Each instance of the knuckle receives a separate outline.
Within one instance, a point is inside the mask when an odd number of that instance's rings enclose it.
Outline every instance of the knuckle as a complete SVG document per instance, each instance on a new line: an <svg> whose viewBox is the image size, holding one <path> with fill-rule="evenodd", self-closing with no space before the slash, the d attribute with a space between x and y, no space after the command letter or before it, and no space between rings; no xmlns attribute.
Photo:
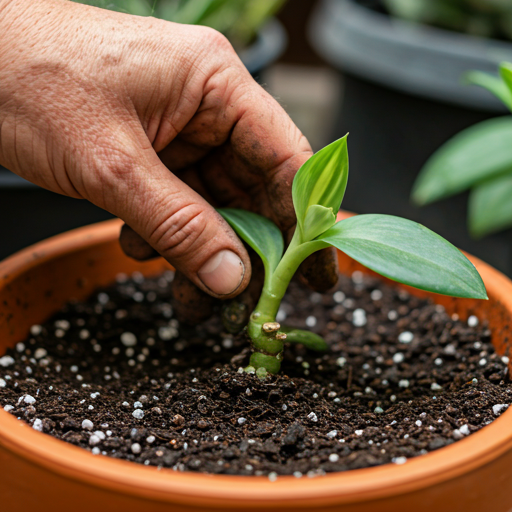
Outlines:
<svg viewBox="0 0 512 512"><path fill-rule="evenodd" d="M226 36L225 36L220 32L212 28L204 26L197 26L198 30L201 36L205 42L212 50L233 53L235 53L233 47Z"/></svg>
<svg viewBox="0 0 512 512"><path fill-rule="evenodd" d="M190 204L180 208L158 225L151 235L150 240L151 245L157 249L160 254L167 256L173 259L182 259L186 256L193 259L193 253L204 244L203 235L207 228L208 220L207 212L200 205Z"/></svg>
<svg viewBox="0 0 512 512"><path fill-rule="evenodd" d="M133 174L136 156L131 154L124 148L118 148L110 147L104 149L102 161L105 177L105 178L110 179L116 182L125 180L129 176Z"/></svg>
<svg viewBox="0 0 512 512"><path fill-rule="evenodd" d="M124 190L128 190L132 185L136 172L137 162L139 159L137 152L130 150L129 144L117 144L113 141L110 143L104 141L100 144L96 145L92 153L92 162L90 166L91 176L88 180L89 195L97 195L109 189L116 189L119 196Z"/></svg>

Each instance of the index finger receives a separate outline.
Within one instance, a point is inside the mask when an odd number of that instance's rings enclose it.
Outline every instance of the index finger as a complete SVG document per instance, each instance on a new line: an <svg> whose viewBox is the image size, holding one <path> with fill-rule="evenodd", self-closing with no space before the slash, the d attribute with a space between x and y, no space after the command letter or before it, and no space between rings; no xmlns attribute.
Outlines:
<svg viewBox="0 0 512 512"><path fill-rule="evenodd" d="M248 88L239 100L242 106L240 116L232 132L230 143L235 158L247 169L259 175L265 188L269 211L262 212L273 219L285 233L293 227L296 221L291 192L293 179L300 166L312 155L311 147L306 138L275 99L255 82L253 87ZM230 167L232 172L237 169L239 165Z"/></svg>

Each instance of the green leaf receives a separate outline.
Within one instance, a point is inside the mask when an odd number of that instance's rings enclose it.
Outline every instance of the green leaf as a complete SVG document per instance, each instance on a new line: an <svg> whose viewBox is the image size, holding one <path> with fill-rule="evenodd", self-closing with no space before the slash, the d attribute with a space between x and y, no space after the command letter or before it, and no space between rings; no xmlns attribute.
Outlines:
<svg viewBox="0 0 512 512"><path fill-rule="evenodd" d="M237 22L233 24L230 30L226 31L226 35L234 44L235 48L247 46L255 36L260 26L261 26L282 7L286 0L246 0L242 2L239 0L231 0L236 5L239 12L237 14Z"/></svg>
<svg viewBox="0 0 512 512"><path fill-rule="evenodd" d="M336 216L331 208L327 208L319 205L311 205L307 210L303 228L304 238L306 240L312 240L326 231L336 223Z"/></svg>
<svg viewBox="0 0 512 512"><path fill-rule="evenodd" d="M309 240L305 231L305 223L308 210L312 205L319 205L331 210L334 214L338 213L345 191L348 178L348 166L347 135L342 138L330 144L316 153L303 164L297 173L293 181L292 192L294 206L297 217L297 225L301 235L301 243ZM308 227L308 233L312 231Z"/></svg>
<svg viewBox="0 0 512 512"><path fill-rule="evenodd" d="M472 298L487 298L485 287L479 274L470 261L455 247L440 236L421 225L411 221L394 216L369 214L356 216L339 222L318 239L336 247L363 265L388 278L428 291L452 296Z"/></svg>
<svg viewBox="0 0 512 512"><path fill-rule="evenodd" d="M506 83L500 78L490 74L478 71L471 71L465 75L468 82L482 87L488 90L504 103L512 111L512 91L508 88Z"/></svg>
<svg viewBox="0 0 512 512"><path fill-rule="evenodd" d="M413 188L412 197L417 204L422 205L453 195L466 189L477 183L512 170L512 115L488 120L473 126L459 133L447 142L431 156L421 171Z"/></svg>
<svg viewBox="0 0 512 512"><path fill-rule="evenodd" d="M88 5L91 5L114 11L116 11L139 16L150 16L152 11L151 6L147 0L81 0L80 3L84 3Z"/></svg>
<svg viewBox="0 0 512 512"><path fill-rule="evenodd" d="M508 106L512 111L512 64L507 62L504 62L500 64L500 74L509 91L511 100L511 104L506 106Z"/></svg>
<svg viewBox="0 0 512 512"><path fill-rule="evenodd" d="M222 10L227 2L227 0L193 0L195 1L182 2L178 11L176 12L175 17L172 21L188 24L203 24L206 17L219 10Z"/></svg>
<svg viewBox="0 0 512 512"><path fill-rule="evenodd" d="M512 227L512 174L507 174L485 182L472 189L470 196L468 209L469 211L469 226L471 234L476 238L482 237L491 233Z"/></svg>
<svg viewBox="0 0 512 512"><path fill-rule="evenodd" d="M417 22L424 22L426 17L428 20L432 2L426 2L423 0L384 0L384 5L393 16L398 17Z"/></svg>
<svg viewBox="0 0 512 512"><path fill-rule="evenodd" d="M284 246L283 238L280 230L273 222L266 218L255 213L238 209L224 208L217 210L231 226L240 237L243 240L260 256L263 262L265 270L265 285L269 281L283 254Z"/></svg>

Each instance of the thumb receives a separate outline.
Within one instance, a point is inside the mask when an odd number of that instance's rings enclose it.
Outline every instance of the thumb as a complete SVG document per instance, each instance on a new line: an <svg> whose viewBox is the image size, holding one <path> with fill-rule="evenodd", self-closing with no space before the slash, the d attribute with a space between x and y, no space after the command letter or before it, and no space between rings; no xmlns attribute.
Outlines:
<svg viewBox="0 0 512 512"><path fill-rule="evenodd" d="M122 184L114 183L111 188L117 192L113 208L107 208L123 220L135 233L125 229L121 239L122 246L129 255L135 251L134 256L139 260L151 256L151 251L144 247L137 235L147 242L153 249L187 277L197 286L214 297L223 298L234 297L245 289L250 280L251 270L250 259L242 243L219 213L198 194L175 176L163 165L155 154L155 160L149 165L132 165L129 171L124 168L122 175ZM137 253L133 247L139 248L142 252ZM123 201L122 196L130 199Z"/></svg>

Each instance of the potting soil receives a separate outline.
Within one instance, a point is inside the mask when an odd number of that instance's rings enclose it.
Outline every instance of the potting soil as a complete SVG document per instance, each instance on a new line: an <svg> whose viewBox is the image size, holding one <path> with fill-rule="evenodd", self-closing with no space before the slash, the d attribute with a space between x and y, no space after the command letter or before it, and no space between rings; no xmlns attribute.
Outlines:
<svg viewBox="0 0 512 512"><path fill-rule="evenodd" d="M0 357L0 406L35 429L96 454L179 471L250 475L312 477L327 473L392 463L400 464L457 441L485 427L507 409L512 399L512 387L508 378L508 356L495 354L488 326L474 315L465 320L446 313L443 307L354 272L352 278L342 277L336 290L321 296L293 282L279 312L278 322L311 330L325 337L330 346L329 353L313 353L298 345L286 347L281 373L263 380L243 371L251 355L245 335L224 334L219 315L196 327L181 325L174 317L170 301L173 273L146 280L139 274L118 277L116 285L97 292L87 302L71 303L43 325L32 326L30 337Z"/></svg>

